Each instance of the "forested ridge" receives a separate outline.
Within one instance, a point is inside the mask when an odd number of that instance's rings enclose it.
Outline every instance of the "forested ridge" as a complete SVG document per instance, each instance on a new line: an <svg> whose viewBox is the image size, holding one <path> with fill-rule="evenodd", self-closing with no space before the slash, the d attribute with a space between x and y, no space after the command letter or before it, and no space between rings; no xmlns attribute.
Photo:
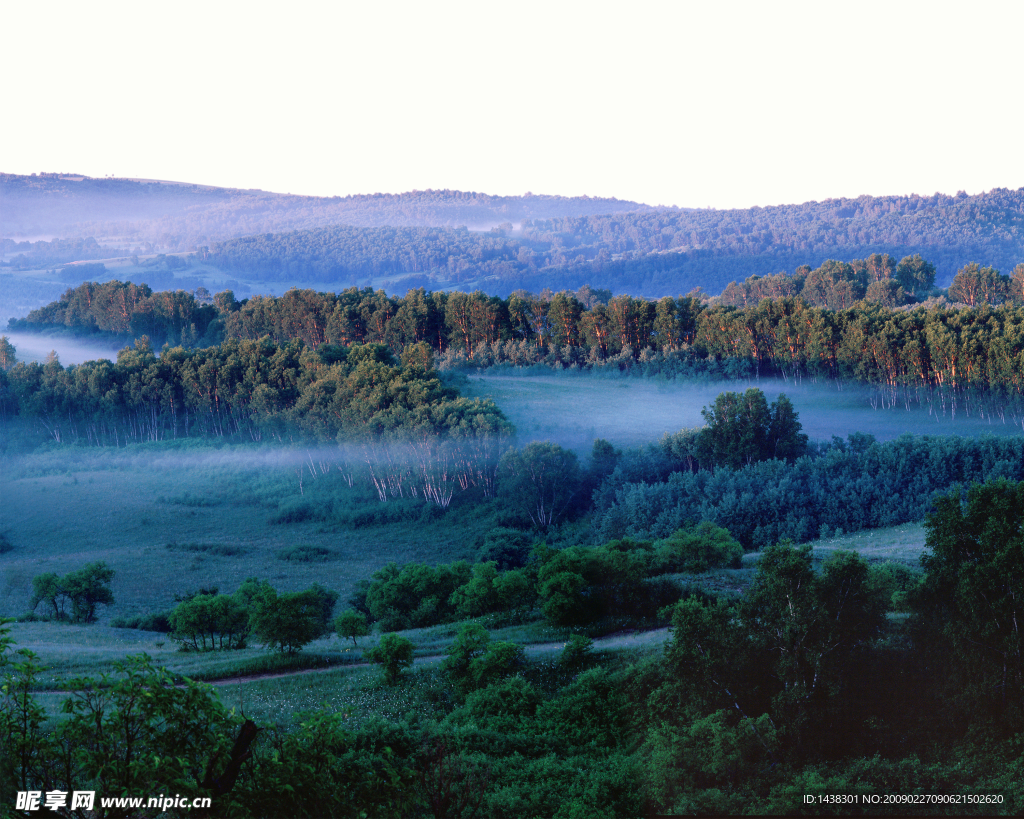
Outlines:
<svg viewBox="0 0 1024 819"><path fill-rule="evenodd" d="M5 201L3 232L23 235L52 234L107 246L106 253L144 245L154 250L202 253L228 269L259 280L341 284L368 276L415 277L402 286L473 286L503 296L517 289L575 289L585 284L655 298L700 287L713 294L734 281L820 265L829 258L866 258L875 253L901 257L919 253L933 261L940 284L948 284L956 270L973 261L1007 272L1024 257L1024 190L995 189L979 195L867 196L740 210L658 208L612 199L527 195L506 197L449 190L333 197L314 197L118 179L91 179L49 173L39 177L0 176L0 197ZM98 256L86 248L80 256L69 249L5 240L3 251L17 264L39 267Z"/></svg>
<svg viewBox="0 0 1024 819"><path fill-rule="evenodd" d="M612 368L671 377L701 375L728 377L775 375L787 378L822 377L878 386L881 403L928 401L944 413L974 404L983 412L1016 417L1024 390L1024 329L1023 264L1009 278L972 265L961 271L950 290L977 306L938 304L891 307L870 299L871 293L898 294L930 278L928 263L914 256L898 264L881 254L852 264L833 262L800 274L801 294L756 299L758 292L784 292L789 279L748 281L725 294L746 307L710 302L695 295L651 301L585 287L577 292L516 293L506 299L475 293L414 290L399 298L366 288L330 293L293 289L281 297L256 297L238 302L231 293L151 292L148 287L119 282L87 283L66 292L62 299L9 324L15 330L55 330L110 334L126 342L146 335L152 344L193 347L233 340L255 341L264 337L281 346L298 339L313 350L321 345L384 344L398 357L412 345L426 343L440 368L546 365L558 369ZM872 268L890 274L868 284Z"/></svg>
<svg viewBox="0 0 1024 819"><path fill-rule="evenodd" d="M921 253L934 261L940 283L949 283L957 269L972 261L1009 271L1024 255L1024 191L997 190L978 196L868 197L736 211L683 210L644 210L625 213L524 221L515 233L511 222L484 234L448 230L423 233L355 230L338 226L282 235L251 236L219 243L211 248L211 259L232 272L248 271L269 280L338 281L350 276L417 274L454 286L469 280L491 293L505 295L518 288L576 288L585 283L635 295L658 296L700 286L713 294L722 291L730 280L769 275L835 258L887 254L897 258Z"/></svg>

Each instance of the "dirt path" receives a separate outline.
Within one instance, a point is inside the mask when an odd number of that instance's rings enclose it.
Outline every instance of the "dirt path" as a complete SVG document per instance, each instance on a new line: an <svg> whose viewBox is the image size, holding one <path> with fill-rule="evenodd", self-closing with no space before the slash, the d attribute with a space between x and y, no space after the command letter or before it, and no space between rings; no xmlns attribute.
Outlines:
<svg viewBox="0 0 1024 819"><path fill-rule="evenodd" d="M668 627L654 630L639 632L622 632L595 639L592 644L595 650L650 646L661 644L668 640L669 632ZM257 681L326 673L335 671L369 667L371 663L360 662L319 668L238 676L206 681L209 685L220 687ZM524 646L526 655L534 658L560 652L565 647L565 640ZM413 666L427 665L441 661L447 655L441 654L414 657Z"/></svg>

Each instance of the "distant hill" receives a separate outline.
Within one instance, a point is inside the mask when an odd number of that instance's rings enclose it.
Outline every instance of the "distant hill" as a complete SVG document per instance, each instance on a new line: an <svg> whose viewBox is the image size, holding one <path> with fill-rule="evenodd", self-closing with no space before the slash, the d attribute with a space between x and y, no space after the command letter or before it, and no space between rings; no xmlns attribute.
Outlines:
<svg viewBox="0 0 1024 819"><path fill-rule="evenodd" d="M454 288L506 295L515 290L576 289L585 284L648 298L685 293L699 286L712 295L723 291L731 281L819 266L828 259L851 261L879 253L898 259L918 253L936 266L938 286L947 286L959 268L973 261L1007 273L1024 260L1024 190L997 189L979 195L871 196L740 210L692 210L660 208L614 199L526 195L511 197L448 190L335 197L311 197L166 182L48 174L30 177L0 174L0 227L5 264L16 270L48 268L74 261L197 250L197 259L254 288L315 284L324 290L369 283L399 293L410 287ZM56 237L49 242L14 241L12 234Z"/></svg>
<svg viewBox="0 0 1024 819"><path fill-rule="evenodd" d="M464 226L474 229L487 229L500 223L519 223L527 219L546 219L651 210L647 205L614 199L536 195L504 197L472 192L427 190L396 194L371 194L342 197L313 197L170 182L122 179L98 179L73 175L47 174L32 176L0 174L0 234L6 236L94 237L102 244L105 238L152 243L155 248L167 251L191 250L195 246L246 235L322 227L327 225L426 227Z"/></svg>
<svg viewBox="0 0 1024 819"><path fill-rule="evenodd" d="M744 210L656 210L527 220L519 231L496 229L486 232L447 229L330 227L280 234L248 236L211 245L212 261L241 279L348 285L366 277L395 276L395 290L410 286L443 286L505 295L517 289L576 289L585 284L649 298L686 293L698 286L712 294L722 292L731 281L819 266L828 259L851 261L880 253L898 259L918 253L936 266L938 286L948 286L958 269L973 261L1008 273L1024 259L1024 192L1001 189L977 196L867 197Z"/></svg>

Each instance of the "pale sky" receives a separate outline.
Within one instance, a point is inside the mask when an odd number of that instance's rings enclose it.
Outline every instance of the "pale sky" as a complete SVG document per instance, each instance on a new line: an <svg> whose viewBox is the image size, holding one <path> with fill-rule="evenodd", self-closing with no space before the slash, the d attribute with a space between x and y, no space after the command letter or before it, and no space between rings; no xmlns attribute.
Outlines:
<svg viewBox="0 0 1024 819"><path fill-rule="evenodd" d="M1019 41L1024 25L1024 2L719 2L349 2L111 2L6 2L3 11L4 42L0 52L0 172L51 171L164 179L315 195L338 195L445 188L509 195L532 193L603 196L688 207L747 207L860 195L955 193L1024 187L1024 80Z"/></svg>

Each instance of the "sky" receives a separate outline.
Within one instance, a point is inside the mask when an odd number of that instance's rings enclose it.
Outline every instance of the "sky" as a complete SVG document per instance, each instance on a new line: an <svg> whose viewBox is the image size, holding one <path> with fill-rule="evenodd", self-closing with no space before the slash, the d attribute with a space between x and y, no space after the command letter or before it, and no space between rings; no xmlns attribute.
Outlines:
<svg viewBox="0 0 1024 819"><path fill-rule="evenodd" d="M909 1L645 2L352 2L181 0L173 3L36 1L5 4L1 65L0 172L27 174L40 171L181 181L309 195L338 195L448 188L501 195L544 194L600 196L682 207L746 208L863 195L955 193L1024 187L1022 69L1018 38L1024 26L1024 2Z"/></svg>

